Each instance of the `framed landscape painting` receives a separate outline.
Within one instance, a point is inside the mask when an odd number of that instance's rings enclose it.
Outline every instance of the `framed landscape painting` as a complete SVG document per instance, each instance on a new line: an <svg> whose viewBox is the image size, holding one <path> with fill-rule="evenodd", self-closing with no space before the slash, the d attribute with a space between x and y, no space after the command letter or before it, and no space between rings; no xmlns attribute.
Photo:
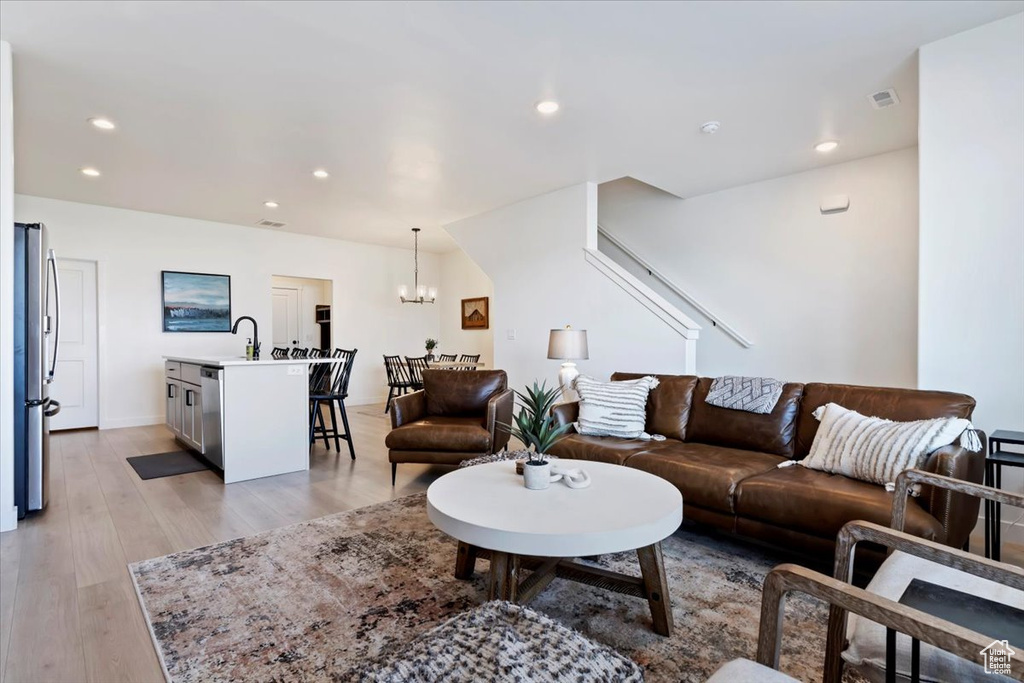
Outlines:
<svg viewBox="0 0 1024 683"><path fill-rule="evenodd" d="M466 330L479 329L489 329L489 314L488 309L489 301L489 297L478 297L476 298L462 299L462 329Z"/></svg>
<svg viewBox="0 0 1024 683"><path fill-rule="evenodd" d="M231 305L230 276L172 271L162 271L163 332L231 332Z"/></svg>

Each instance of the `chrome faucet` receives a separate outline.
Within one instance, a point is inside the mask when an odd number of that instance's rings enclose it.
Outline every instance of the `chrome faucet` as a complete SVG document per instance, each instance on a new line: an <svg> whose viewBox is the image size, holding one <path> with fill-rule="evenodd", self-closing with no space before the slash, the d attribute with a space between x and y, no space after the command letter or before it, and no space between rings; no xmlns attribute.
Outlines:
<svg viewBox="0 0 1024 683"><path fill-rule="evenodd" d="M249 316L241 316L235 321L231 330L231 334L237 334L239 323L244 320L250 320L253 326L253 360L259 360L260 346L258 335L258 325L256 320Z"/></svg>

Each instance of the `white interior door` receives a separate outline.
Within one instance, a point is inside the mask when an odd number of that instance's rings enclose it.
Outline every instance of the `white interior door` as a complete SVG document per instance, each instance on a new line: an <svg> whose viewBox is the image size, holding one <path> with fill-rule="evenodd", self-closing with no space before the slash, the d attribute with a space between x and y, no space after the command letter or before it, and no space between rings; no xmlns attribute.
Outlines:
<svg viewBox="0 0 1024 683"><path fill-rule="evenodd" d="M273 287L272 292L272 342L274 347L289 348L298 345L301 338L299 320L299 289L291 288Z"/></svg>
<svg viewBox="0 0 1024 683"><path fill-rule="evenodd" d="M61 404L61 411L49 421L51 430L98 427L98 385L97 294L96 262L70 259L57 259L57 269L60 286L60 331L57 360L50 396Z"/></svg>

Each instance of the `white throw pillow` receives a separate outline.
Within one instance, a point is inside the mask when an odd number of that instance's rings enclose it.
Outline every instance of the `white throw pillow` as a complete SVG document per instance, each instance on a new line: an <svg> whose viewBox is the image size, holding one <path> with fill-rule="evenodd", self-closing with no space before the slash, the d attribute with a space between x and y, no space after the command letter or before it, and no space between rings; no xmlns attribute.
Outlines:
<svg viewBox="0 0 1024 683"><path fill-rule="evenodd" d="M574 425L578 433L591 436L612 436L630 439L652 439L645 431L646 405L649 391L658 386L659 381L653 375L634 380L604 382L585 376L578 376L572 386L580 394L579 419Z"/></svg>
<svg viewBox="0 0 1024 683"><path fill-rule="evenodd" d="M809 453L799 464L810 469L844 475L855 479L886 485L893 484L900 473L907 469L921 467L933 451L954 442L971 424L968 420L960 418L941 418L908 422L899 422L866 416L833 403L829 403L815 410L814 415L820 423Z"/></svg>

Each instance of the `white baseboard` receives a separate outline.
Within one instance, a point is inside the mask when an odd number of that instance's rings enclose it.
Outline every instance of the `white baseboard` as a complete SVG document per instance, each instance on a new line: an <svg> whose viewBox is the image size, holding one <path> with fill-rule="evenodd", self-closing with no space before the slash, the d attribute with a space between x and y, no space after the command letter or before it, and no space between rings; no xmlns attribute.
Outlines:
<svg viewBox="0 0 1024 683"><path fill-rule="evenodd" d="M1024 545L1024 519L1011 526L1014 521L1021 514L1021 510L1004 506L1001 512L1001 525L1002 541L1004 544L1009 543L1020 545ZM980 517L973 533L982 538L984 537L985 521L984 516Z"/></svg>
<svg viewBox="0 0 1024 683"><path fill-rule="evenodd" d="M127 418L105 419L100 421L99 430L153 425L165 423L165 416L161 414L157 416L150 416Z"/></svg>
<svg viewBox="0 0 1024 683"><path fill-rule="evenodd" d="M15 505L10 508L2 511L0 511L0 532L15 530L17 527L17 509Z"/></svg>

